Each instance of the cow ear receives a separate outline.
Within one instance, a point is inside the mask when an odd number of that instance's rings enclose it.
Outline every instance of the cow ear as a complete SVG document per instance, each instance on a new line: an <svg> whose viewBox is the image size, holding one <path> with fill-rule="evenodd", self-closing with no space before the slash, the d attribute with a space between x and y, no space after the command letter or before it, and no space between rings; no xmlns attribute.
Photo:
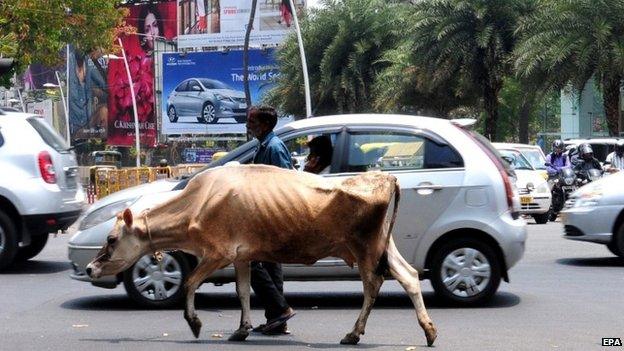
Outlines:
<svg viewBox="0 0 624 351"><path fill-rule="evenodd" d="M123 219L127 227L130 228L132 227L133 220L133 216L131 210L128 208L126 208L123 213Z"/></svg>

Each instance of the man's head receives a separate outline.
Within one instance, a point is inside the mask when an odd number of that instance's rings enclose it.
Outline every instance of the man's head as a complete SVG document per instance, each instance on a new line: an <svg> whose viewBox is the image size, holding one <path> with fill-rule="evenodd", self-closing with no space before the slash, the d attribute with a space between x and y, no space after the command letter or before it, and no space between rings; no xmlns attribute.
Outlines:
<svg viewBox="0 0 624 351"><path fill-rule="evenodd" d="M333 149L331 139L326 136L322 135L314 138L308 142L309 151L304 168L304 171L317 174L331 164Z"/></svg>
<svg viewBox="0 0 624 351"><path fill-rule="evenodd" d="M274 108L270 107L259 106L261 107L251 107L249 110L246 124L247 128L252 135L257 138L262 138L268 134L273 130L277 123L277 114Z"/></svg>
<svg viewBox="0 0 624 351"><path fill-rule="evenodd" d="M624 139L619 139L621 140L618 140L615 146L615 151L617 155L621 157L624 156Z"/></svg>
<svg viewBox="0 0 624 351"><path fill-rule="evenodd" d="M562 154L565 149L565 146L562 140L557 139L557 140L554 141L552 145L553 151L555 154L560 155Z"/></svg>
<svg viewBox="0 0 624 351"><path fill-rule="evenodd" d="M93 261L87 265L86 271L89 276L93 278L97 278L107 275L113 275L123 271L128 268L149 250L149 241L145 238L147 234L133 223L133 215L129 208L117 216L117 221L106 242Z"/></svg>
<svg viewBox="0 0 624 351"><path fill-rule="evenodd" d="M590 144L586 143L584 143L579 146L579 157L585 161L591 161L593 158L593 150Z"/></svg>

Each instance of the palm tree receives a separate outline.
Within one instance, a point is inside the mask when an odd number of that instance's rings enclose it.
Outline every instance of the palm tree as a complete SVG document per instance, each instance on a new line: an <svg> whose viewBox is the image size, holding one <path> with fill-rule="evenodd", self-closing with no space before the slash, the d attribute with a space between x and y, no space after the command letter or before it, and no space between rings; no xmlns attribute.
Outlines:
<svg viewBox="0 0 624 351"><path fill-rule="evenodd" d="M314 111L314 115L335 113L372 111L373 107L373 92L376 74L388 64L380 60L384 52L394 47L399 40L400 30L406 17L399 14L402 9L406 9L408 5L404 4L388 3L382 0L326 0L322 9L312 9L301 21L301 30L307 58ZM267 95L266 101L287 113L303 116L304 106L301 66L296 36L292 34L285 42L277 53L277 59L281 74L274 87Z"/></svg>
<svg viewBox="0 0 624 351"><path fill-rule="evenodd" d="M520 0L424 0L415 3L414 32L412 53L417 64L427 70L430 77L428 84L434 87L440 84L447 84L449 80L456 81L461 90L460 95L475 91L481 98L483 108L487 115L485 122L485 134L493 140L497 138L496 128L498 119L499 95L505 77L510 75L512 71L510 60L516 41L515 30L518 19L530 9L531 1Z"/></svg>
<svg viewBox="0 0 624 351"><path fill-rule="evenodd" d="M589 80L593 77L602 89L604 106L609 132L612 136L618 135L620 114L620 91L621 81L624 76L624 2L609 0L541 0L535 13L520 22L518 30L522 37L516 49L515 68L522 77L544 74L551 78L542 82L543 86L561 87L569 82L577 89L581 90Z"/></svg>

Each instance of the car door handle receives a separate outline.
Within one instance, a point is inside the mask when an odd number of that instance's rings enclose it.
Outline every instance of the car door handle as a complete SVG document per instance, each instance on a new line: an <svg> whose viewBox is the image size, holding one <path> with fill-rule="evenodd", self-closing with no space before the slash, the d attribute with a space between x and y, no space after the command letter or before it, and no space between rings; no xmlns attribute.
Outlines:
<svg viewBox="0 0 624 351"><path fill-rule="evenodd" d="M426 185L413 187L412 189L417 190L433 190L435 191L443 189L447 187L442 185L437 185L431 184L433 185Z"/></svg>

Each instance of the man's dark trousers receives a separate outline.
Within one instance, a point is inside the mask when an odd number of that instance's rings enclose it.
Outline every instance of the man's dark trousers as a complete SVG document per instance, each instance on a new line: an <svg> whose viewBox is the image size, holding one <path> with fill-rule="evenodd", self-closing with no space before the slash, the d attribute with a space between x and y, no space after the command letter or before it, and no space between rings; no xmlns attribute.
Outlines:
<svg viewBox="0 0 624 351"><path fill-rule="evenodd" d="M283 296L283 290L282 269L280 264L269 262L251 262L251 285L255 293L265 308L265 316L267 321L278 317L290 307Z"/></svg>

